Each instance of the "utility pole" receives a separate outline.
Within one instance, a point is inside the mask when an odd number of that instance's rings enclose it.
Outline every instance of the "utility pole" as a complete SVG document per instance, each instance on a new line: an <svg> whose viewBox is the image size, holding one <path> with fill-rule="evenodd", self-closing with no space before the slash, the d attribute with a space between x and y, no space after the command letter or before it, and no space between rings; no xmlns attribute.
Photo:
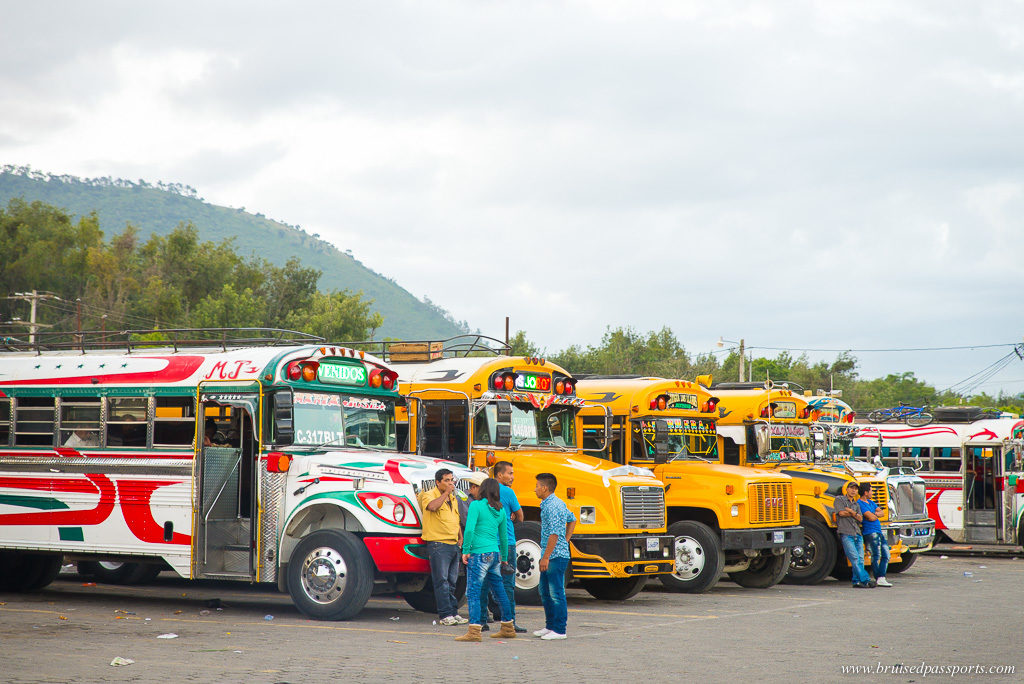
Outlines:
<svg viewBox="0 0 1024 684"><path fill-rule="evenodd" d="M744 381L745 347L744 338L741 338L739 342L739 381L742 382Z"/></svg>
<svg viewBox="0 0 1024 684"><path fill-rule="evenodd" d="M30 292L17 292L12 296L8 296L3 299L11 300L18 299L30 302L30 319L28 324L29 330L29 342L34 343L36 330L41 327L49 327L42 324L36 324L37 312L37 304L39 300L46 299L51 299L61 301L61 298L50 292L39 292L35 289Z"/></svg>

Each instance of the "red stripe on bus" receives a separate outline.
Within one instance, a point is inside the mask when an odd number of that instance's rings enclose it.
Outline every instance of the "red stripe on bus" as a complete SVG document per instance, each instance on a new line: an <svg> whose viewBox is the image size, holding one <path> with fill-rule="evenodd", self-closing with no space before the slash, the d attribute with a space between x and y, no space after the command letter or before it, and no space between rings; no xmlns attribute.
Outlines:
<svg viewBox="0 0 1024 684"><path fill-rule="evenodd" d="M46 485L46 489L52 493L80 493L99 494L99 500L92 510L70 510L22 513L0 514L0 525L65 525L84 526L100 524L110 516L116 502L116 489L113 482L103 475L89 474L84 479L78 478L71 479L51 478L40 479L24 478L0 478L0 487L6 486L18 489L42 489L41 484Z"/></svg>
<svg viewBox="0 0 1024 684"><path fill-rule="evenodd" d="M139 540L149 543L166 543L182 545L191 545L191 536L174 531L170 540L165 539L163 526L154 519L151 506L151 499L156 489L166 486L181 484L184 480L146 481L126 481L122 480L117 482L117 490L120 498L122 515L130 530Z"/></svg>
<svg viewBox="0 0 1024 684"><path fill-rule="evenodd" d="M15 385L53 385L113 383L136 384L148 383L171 384L187 379L200 367L205 360L202 356L158 356L154 357L135 357L141 360L164 360L168 362L166 367L158 371L127 372L96 375L91 374L81 376L58 378L53 377L0 381L0 385L10 386Z"/></svg>

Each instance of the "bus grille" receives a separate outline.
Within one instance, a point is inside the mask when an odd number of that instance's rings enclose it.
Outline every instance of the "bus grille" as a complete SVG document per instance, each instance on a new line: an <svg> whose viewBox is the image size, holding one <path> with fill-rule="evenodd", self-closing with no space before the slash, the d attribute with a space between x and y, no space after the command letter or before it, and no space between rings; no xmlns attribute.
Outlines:
<svg viewBox="0 0 1024 684"><path fill-rule="evenodd" d="M792 522L794 514L792 507L792 482L767 482L765 483L753 483L748 486L749 520L751 524Z"/></svg>
<svg viewBox="0 0 1024 684"><path fill-rule="evenodd" d="M429 491L438 485L435 479L428 479L421 481L418 493L422 491ZM455 484L456 488L468 495L470 484L467 479L458 479Z"/></svg>
<svg viewBox="0 0 1024 684"><path fill-rule="evenodd" d="M886 482L879 482L871 481L871 498L877 504L878 508L877 514L880 519L887 520L889 511L888 506L888 488Z"/></svg>
<svg viewBox="0 0 1024 684"><path fill-rule="evenodd" d="M925 483L900 482L895 487L894 502L897 518L919 518L926 515L925 490Z"/></svg>
<svg viewBox="0 0 1024 684"><path fill-rule="evenodd" d="M624 529L653 529L665 527L665 513L664 490L661 486L624 486L621 491Z"/></svg>

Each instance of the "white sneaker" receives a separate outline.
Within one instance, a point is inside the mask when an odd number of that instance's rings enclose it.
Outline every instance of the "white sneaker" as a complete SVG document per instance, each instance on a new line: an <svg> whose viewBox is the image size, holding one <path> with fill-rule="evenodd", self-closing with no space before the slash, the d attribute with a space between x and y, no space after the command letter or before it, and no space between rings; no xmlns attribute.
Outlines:
<svg viewBox="0 0 1024 684"><path fill-rule="evenodd" d="M533 632L534 637L543 637L552 631L546 628L542 628Z"/></svg>
<svg viewBox="0 0 1024 684"><path fill-rule="evenodd" d="M549 631L549 632L541 637L542 640L562 640L567 639L567 635L558 633L553 631Z"/></svg>
<svg viewBox="0 0 1024 684"><path fill-rule="evenodd" d="M460 625L466 624L470 621L466 618L464 618L460 615L456 614L453 618L455 620L455 624Z"/></svg>
<svg viewBox="0 0 1024 684"><path fill-rule="evenodd" d="M884 587L891 587L893 586L884 576L877 579L877 586Z"/></svg>
<svg viewBox="0 0 1024 684"><path fill-rule="evenodd" d="M459 624L457 621L457 616L447 616L440 621L440 624L444 626L453 626Z"/></svg>

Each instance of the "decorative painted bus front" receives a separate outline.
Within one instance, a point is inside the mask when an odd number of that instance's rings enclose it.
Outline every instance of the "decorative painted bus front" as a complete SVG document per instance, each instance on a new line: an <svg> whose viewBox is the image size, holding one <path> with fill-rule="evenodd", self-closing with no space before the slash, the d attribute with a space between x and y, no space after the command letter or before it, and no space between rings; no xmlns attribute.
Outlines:
<svg viewBox="0 0 1024 684"><path fill-rule="evenodd" d="M413 603L430 592L429 569L419 536L420 516L414 488L443 465L465 476L469 471L456 465L398 453L394 428L397 374L379 359L344 347L299 345L223 348L0 352L0 589L33 590L51 582L63 559L166 565L180 576L277 583L304 613L317 619L346 619L361 611L376 583L405 591Z"/></svg>

